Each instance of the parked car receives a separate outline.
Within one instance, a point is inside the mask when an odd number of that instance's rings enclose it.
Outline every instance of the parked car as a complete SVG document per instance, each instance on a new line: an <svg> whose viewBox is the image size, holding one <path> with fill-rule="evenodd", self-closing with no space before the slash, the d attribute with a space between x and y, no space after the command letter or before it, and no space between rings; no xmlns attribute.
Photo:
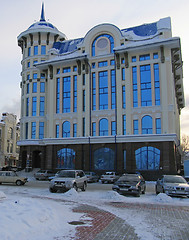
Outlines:
<svg viewBox="0 0 189 240"><path fill-rule="evenodd" d="M94 172L85 172L85 174L87 178L87 182L91 183L94 182L98 182L100 177Z"/></svg>
<svg viewBox="0 0 189 240"><path fill-rule="evenodd" d="M0 171L0 184L5 183L14 183L18 186L23 185L27 182L27 178L23 177L19 177L16 172L12 171Z"/></svg>
<svg viewBox="0 0 189 240"><path fill-rule="evenodd" d="M48 177L49 182L50 181L59 175L60 171L56 172L53 176Z"/></svg>
<svg viewBox="0 0 189 240"><path fill-rule="evenodd" d="M85 191L87 186L87 178L85 174L82 170L61 170L57 177L56 177L50 181L50 185L49 188L50 192L64 191L62 192L64 192L71 189L71 188L75 188L75 190L78 190L79 187L82 191Z"/></svg>
<svg viewBox="0 0 189 240"><path fill-rule="evenodd" d="M145 194L146 188L146 184L144 178L139 174L131 174L127 173L129 174L124 174L116 181L112 187L112 190L116 191L120 194L131 194L136 196L140 196L142 194L140 193Z"/></svg>
<svg viewBox="0 0 189 240"><path fill-rule="evenodd" d="M181 176L177 175L163 175L162 177L157 180L155 188L156 190L156 194L163 193L165 193L170 196L184 196L189 197L189 185L185 179Z"/></svg>
<svg viewBox="0 0 189 240"><path fill-rule="evenodd" d="M36 180L49 180L47 179L51 176L54 176L55 175L53 171L49 170L39 170L38 172L34 173L34 178L35 176Z"/></svg>
<svg viewBox="0 0 189 240"><path fill-rule="evenodd" d="M104 182L109 183L113 183L117 181L117 180L120 176L115 173L117 172L105 172L105 174L101 175L101 179L100 177L102 183L106 183Z"/></svg>

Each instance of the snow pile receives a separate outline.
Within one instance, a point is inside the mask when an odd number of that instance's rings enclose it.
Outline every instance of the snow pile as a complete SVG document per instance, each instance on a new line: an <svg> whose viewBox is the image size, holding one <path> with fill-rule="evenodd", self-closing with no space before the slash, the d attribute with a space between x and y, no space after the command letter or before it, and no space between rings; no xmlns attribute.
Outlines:
<svg viewBox="0 0 189 240"><path fill-rule="evenodd" d="M78 197L78 192L73 188L71 188L71 189L63 194L65 197L73 198L74 199Z"/></svg>
<svg viewBox="0 0 189 240"><path fill-rule="evenodd" d="M121 195L114 191L108 191L107 192L103 192L103 193L100 197L102 198L100 199L112 200L121 201L126 198L122 196Z"/></svg>
<svg viewBox="0 0 189 240"><path fill-rule="evenodd" d="M1 222L0 239L10 239L8 240L21 239L29 240L38 239L42 240L63 239L69 239L74 238L75 234L75 227L69 224L68 222L73 221L78 221L82 215L81 214L72 212L73 202L71 206L66 205L61 202L40 199L17 197L14 196L6 199L0 202Z"/></svg>
<svg viewBox="0 0 189 240"><path fill-rule="evenodd" d="M173 201L173 199L171 197L164 193L160 193L156 196L155 200L158 202L165 203L172 203Z"/></svg>
<svg viewBox="0 0 189 240"><path fill-rule="evenodd" d="M0 200L3 199L7 198L5 197L7 196L3 193L5 192L0 191Z"/></svg>

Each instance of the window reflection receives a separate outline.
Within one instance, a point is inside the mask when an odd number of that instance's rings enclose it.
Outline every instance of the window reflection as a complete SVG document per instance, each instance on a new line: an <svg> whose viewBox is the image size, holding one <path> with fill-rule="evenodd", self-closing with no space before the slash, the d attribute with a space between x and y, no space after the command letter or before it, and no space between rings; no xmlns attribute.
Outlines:
<svg viewBox="0 0 189 240"><path fill-rule="evenodd" d="M99 136L108 136L108 120L104 118L105 119L101 119L99 122Z"/></svg>
<svg viewBox="0 0 189 240"><path fill-rule="evenodd" d="M97 170L113 170L114 168L114 160L115 154L113 150L109 148L101 148L97 150L94 153L94 169Z"/></svg>
<svg viewBox="0 0 189 240"><path fill-rule="evenodd" d="M66 121L63 123L63 127L62 132L63 130L62 134L63 138L71 137L70 136L70 122Z"/></svg>
<svg viewBox="0 0 189 240"><path fill-rule="evenodd" d="M135 151L136 167L136 169L141 170L159 170L160 162L160 150L156 148L150 146L146 146L141 148L140 148Z"/></svg>
<svg viewBox="0 0 189 240"><path fill-rule="evenodd" d="M75 151L72 149L68 148L64 148L58 151L57 152L57 168L60 169L74 169L75 167Z"/></svg>

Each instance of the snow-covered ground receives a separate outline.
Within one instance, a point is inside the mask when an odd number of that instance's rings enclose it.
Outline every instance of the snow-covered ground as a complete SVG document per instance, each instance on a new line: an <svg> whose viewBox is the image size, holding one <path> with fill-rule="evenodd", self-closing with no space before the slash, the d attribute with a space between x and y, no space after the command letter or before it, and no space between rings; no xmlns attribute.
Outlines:
<svg viewBox="0 0 189 240"><path fill-rule="evenodd" d="M88 225L90 221L82 214L73 212L72 209L79 204L84 203L97 207L110 212L125 220L135 228L135 231L141 239L156 240L155 233L150 227L144 216L140 216L136 209L136 214L132 212L132 217L130 212L126 210L123 211L119 209L115 210L107 203L110 202L141 203L156 204L189 206L189 199L185 198L171 198L164 194L155 195L155 193L147 193L139 198L122 196L115 192L111 191L89 191L83 192L81 191L77 192L73 189L65 193L59 193L53 194L49 192L48 188L28 188L27 185L19 187L4 184L0 186L0 239L5 240L39 240L66 239L64 240L74 239L76 226L70 225L69 222L83 220ZM155 184L152 182L148 182L149 186ZM32 178L29 178L29 181L36 181ZM56 199L61 201L53 201ZM160 232L163 229L159 229Z"/></svg>

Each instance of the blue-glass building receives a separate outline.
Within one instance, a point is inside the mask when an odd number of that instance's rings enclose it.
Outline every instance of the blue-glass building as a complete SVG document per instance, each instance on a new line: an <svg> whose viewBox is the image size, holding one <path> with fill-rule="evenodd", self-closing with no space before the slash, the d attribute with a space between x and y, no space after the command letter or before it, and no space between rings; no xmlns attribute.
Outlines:
<svg viewBox="0 0 189 240"><path fill-rule="evenodd" d="M153 23L145 24L139 26L122 29L112 24L101 24L93 27L80 39L69 39L54 26L45 20L43 5L40 21L33 24L18 36L18 44L22 50L21 113L20 167L29 169L38 167L48 169L79 169L95 171L99 173L109 170L113 170L120 173L127 172L140 171L148 179L154 178L163 173L177 173L180 169L180 113L185 104L184 100L181 46L179 37L172 37L170 17L165 18Z"/></svg>

